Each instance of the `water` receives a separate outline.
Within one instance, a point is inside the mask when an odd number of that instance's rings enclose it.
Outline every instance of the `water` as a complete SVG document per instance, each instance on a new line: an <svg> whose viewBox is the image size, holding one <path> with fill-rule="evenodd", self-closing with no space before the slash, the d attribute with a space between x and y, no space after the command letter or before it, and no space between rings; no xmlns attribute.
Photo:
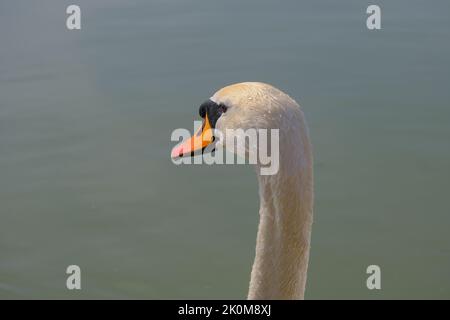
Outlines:
<svg viewBox="0 0 450 320"><path fill-rule="evenodd" d="M246 296L256 237L258 203L257 186L253 170L246 166L174 166L169 159L172 129L191 126L200 104L219 88L230 83L252 80L272 83L297 99L305 110L315 150L316 205L307 298L450 298L449 170L450 104L450 25L448 1L377 1L382 9L382 31L370 32L365 27L367 1L230 1L75 1L82 8L82 31L65 30L65 9L72 1L24 1L2 1L0 11L0 298L242 298ZM365 270L370 263L382 266L382 291L367 291ZM82 291L67 291L65 268L72 263L82 268Z"/></svg>

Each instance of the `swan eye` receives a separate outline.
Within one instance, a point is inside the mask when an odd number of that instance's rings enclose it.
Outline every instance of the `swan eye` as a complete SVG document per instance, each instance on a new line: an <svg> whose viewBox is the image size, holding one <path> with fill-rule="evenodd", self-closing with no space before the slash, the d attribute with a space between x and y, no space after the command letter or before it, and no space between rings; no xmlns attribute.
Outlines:
<svg viewBox="0 0 450 320"><path fill-rule="evenodd" d="M218 112L221 114L226 112L227 111L227 107L225 105L221 104L219 105L218 106Z"/></svg>

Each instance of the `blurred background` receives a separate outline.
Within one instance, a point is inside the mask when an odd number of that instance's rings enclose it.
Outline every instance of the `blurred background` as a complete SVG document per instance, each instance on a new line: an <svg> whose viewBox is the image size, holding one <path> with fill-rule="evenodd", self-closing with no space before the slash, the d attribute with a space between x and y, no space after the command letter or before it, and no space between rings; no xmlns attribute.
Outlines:
<svg viewBox="0 0 450 320"><path fill-rule="evenodd" d="M239 0L215 1L174 0L130 1L108 0L42 1L5 0L0 2L0 298L209 298L245 298L253 260L259 209L256 178L250 166L176 166L170 161L171 133L175 128L191 128L198 115L198 105L226 84L244 81L269 82L292 96L303 108L309 124L315 155L315 220L306 297L310 299L450 298L450 217L448 195L450 188L450 89L450 3L446 1L299 1ZM369 291L366 286L366 267L374 263L382 267L382 290ZM66 27L66 7L72 3L81 6L81 31L69 31ZM66 290L66 268L73 263L82 269L82 290ZM369 3L381 6L382 29L374 32L365 28Z"/></svg>

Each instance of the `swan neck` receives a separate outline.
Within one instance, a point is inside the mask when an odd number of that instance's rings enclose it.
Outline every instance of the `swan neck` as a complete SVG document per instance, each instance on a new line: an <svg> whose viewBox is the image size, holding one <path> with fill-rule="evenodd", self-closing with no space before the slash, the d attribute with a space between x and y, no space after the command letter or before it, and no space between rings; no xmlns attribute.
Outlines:
<svg viewBox="0 0 450 320"><path fill-rule="evenodd" d="M260 217L256 245L256 254L252 271L248 299L303 299L304 295L309 255L312 218L312 170L311 161L288 161L280 164L280 170L276 175L270 176L258 175L260 202ZM299 163L293 167L292 163Z"/></svg>

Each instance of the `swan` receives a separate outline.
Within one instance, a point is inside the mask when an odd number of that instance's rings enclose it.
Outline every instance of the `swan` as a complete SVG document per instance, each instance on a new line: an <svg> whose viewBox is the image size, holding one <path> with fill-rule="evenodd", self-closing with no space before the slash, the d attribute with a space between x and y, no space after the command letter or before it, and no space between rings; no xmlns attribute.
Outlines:
<svg viewBox="0 0 450 320"><path fill-rule="evenodd" d="M256 164L260 200L259 221L256 243L256 252L249 283L248 299L304 299L310 248L311 231L313 218L313 161L312 150L304 115L299 105L287 94L268 84L257 82L244 82L230 85L218 90L213 96L200 106L199 114L203 119L203 125L195 135L172 148L171 158L189 156L211 144L214 140L211 136L205 137L207 128L216 128L226 135L226 129L279 129L279 171L272 175L262 175L259 169L263 164ZM201 143L193 142L194 136L204 135ZM223 147L227 150L226 139L222 139ZM250 146L246 145L246 150L250 151Z"/></svg>

